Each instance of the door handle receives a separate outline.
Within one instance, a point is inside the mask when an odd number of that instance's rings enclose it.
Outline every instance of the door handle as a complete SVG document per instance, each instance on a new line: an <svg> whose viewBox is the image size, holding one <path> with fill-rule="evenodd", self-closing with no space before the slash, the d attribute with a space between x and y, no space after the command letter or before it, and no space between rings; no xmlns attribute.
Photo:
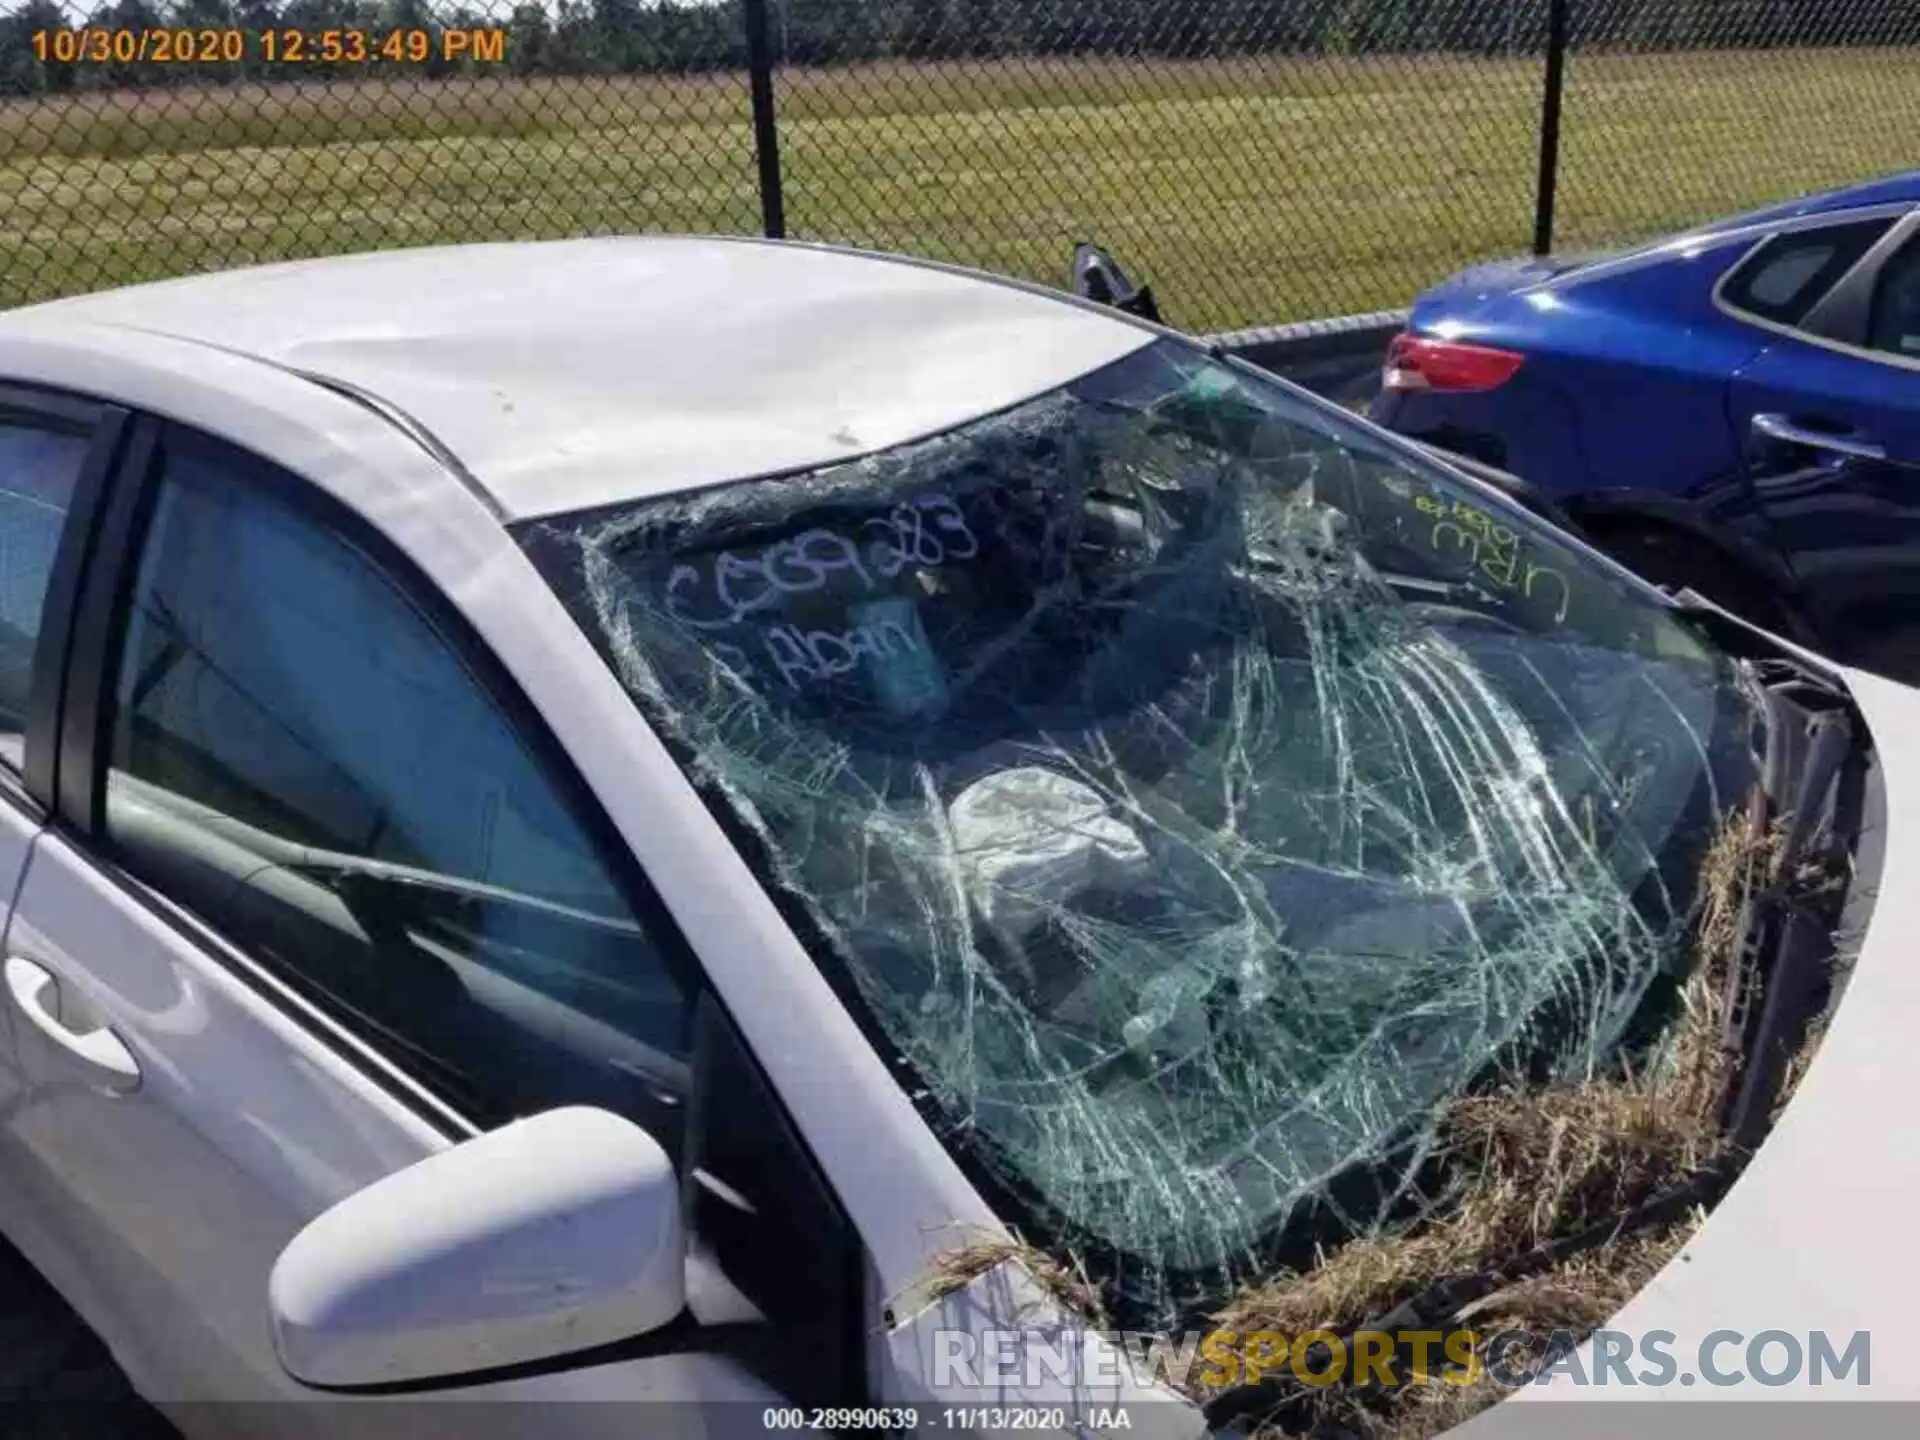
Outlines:
<svg viewBox="0 0 1920 1440"><path fill-rule="evenodd" d="M1880 461L1886 458L1884 447L1854 435L1808 428L1796 423L1786 416L1772 413L1757 413L1751 417L1750 426L1753 433L1772 441L1819 450L1853 459Z"/></svg>
<svg viewBox="0 0 1920 1440"><path fill-rule="evenodd" d="M83 1030L70 1027L54 1011L51 1003L58 994L58 980L44 965L12 955L4 963L5 986L14 1006L62 1055L90 1085L114 1095L131 1093L141 1080L138 1062L120 1037L104 1024Z"/></svg>

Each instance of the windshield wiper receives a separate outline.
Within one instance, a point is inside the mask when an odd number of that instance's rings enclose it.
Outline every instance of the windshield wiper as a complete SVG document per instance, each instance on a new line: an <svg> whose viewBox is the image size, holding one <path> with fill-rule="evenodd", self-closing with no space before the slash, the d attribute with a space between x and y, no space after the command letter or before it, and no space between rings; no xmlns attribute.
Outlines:
<svg viewBox="0 0 1920 1440"><path fill-rule="evenodd" d="M1730 609L1691 588L1656 587L1668 600L1671 614L1716 647L1750 659L1760 656L1785 662L1810 676L1818 676L1828 687L1840 687L1839 679L1830 664L1815 663L1785 651L1772 635ZM1816 637L1803 632L1784 636L1797 645L1813 647Z"/></svg>
<svg viewBox="0 0 1920 1440"><path fill-rule="evenodd" d="M1493 605L1499 603L1499 597L1487 588L1471 580L1450 580L1429 578L1383 568L1368 561L1367 572L1390 588L1443 603ZM1257 572L1288 569L1288 562L1276 554L1249 549L1246 556L1247 561Z"/></svg>

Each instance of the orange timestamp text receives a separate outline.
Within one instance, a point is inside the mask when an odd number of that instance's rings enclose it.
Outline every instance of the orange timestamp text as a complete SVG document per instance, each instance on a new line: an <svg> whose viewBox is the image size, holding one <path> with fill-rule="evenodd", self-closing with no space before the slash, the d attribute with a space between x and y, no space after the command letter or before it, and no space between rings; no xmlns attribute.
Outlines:
<svg viewBox="0 0 1920 1440"><path fill-rule="evenodd" d="M507 30L493 27L363 29L124 27L83 27L33 31L31 44L36 61L66 64L91 63L215 64L254 61L275 64L421 64L429 61L499 63L506 59Z"/></svg>

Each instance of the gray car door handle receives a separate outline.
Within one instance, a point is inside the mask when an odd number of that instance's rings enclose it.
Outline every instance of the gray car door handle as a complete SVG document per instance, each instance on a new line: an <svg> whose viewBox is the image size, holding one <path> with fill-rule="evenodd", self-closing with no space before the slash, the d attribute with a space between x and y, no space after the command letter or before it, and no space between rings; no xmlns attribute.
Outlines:
<svg viewBox="0 0 1920 1440"><path fill-rule="evenodd" d="M1750 425L1754 433L1772 441L1805 447L1855 459L1877 461L1886 459L1886 451L1879 445L1855 436L1808 428L1797 424L1784 415L1769 413L1753 414Z"/></svg>
<svg viewBox="0 0 1920 1440"><path fill-rule="evenodd" d="M139 1086L140 1070L136 1059L120 1037L104 1025L83 1031L71 1028L55 1014L50 1004L58 992L58 980L46 967L24 958L9 956L4 963L5 988L15 1008L60 1051L77 1073L93 1086L113 1094L128 1094Z"/></svg>

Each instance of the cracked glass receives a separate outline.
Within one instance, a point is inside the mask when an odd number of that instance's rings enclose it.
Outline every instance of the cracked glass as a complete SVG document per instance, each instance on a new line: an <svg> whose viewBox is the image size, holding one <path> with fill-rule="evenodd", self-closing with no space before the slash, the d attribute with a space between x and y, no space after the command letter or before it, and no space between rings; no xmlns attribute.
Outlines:
<svg viewBox="0 0 1920 1440"><path fill-rule="evenodd" d="M1169 339L1004 412L855 462L523 524L521 540L711 803L958 1157L1032 1238L1088 1254L1137 1316L1171 1314L1423 1204L1436 1107L1499 1073L1585 1074L1639 1043L1685 965L1696 868L1716 818L1752 783L1752 709L1737 668L1651 593L1509 502L1278 384Z"/></svg>

